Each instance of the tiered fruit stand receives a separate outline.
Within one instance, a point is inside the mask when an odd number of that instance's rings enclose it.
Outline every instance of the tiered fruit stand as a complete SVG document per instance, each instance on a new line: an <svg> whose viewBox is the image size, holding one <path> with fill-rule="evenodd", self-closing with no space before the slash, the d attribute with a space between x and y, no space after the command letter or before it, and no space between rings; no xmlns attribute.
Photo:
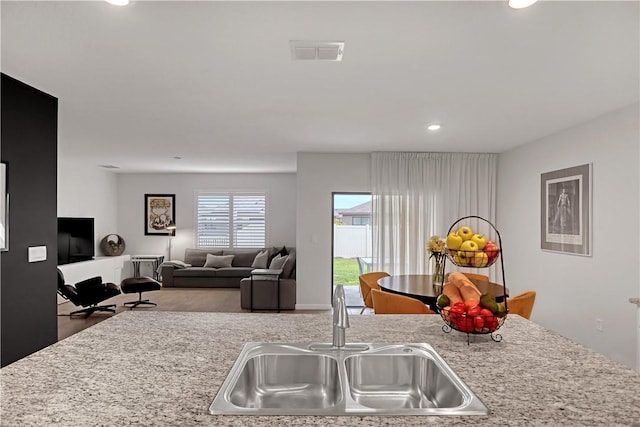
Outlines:
<svg viewBox="0 0 640 427"><path fill-rule="evenodd" d="M498 248L491 251L492 257L487 259L487 263L481 262L476 265L469 265L468 259L473 259L475 252L485 252L480 250L475 251L445 248L446 252L443 270L442 288L445 282L447 261L458 267L469 268L488 268L500 260L505 310L503 315L496 315L491 319L487 316L474 315L473 318L465 313L454 313L439 307L440 315L445 323L441 329L446 333L450 333L452 329L465 333L469 344L469 334L489 334L494 341L498 342L502 340L502 335L496 332L502 325L506 319L508 311L506 282L504 272L503 248L500 234L494 225L486 219L479 216L472 215L463 217L454 222L449 229L446 236L462 227L467 226L469 221L473 220L480 224L473 227L477 234L481 232L492 240L497 242ZM473 327L475 317L482 317L482 327ZM487 224L489 227L484 226L490 233L483 232L483 224ZM463 258L459 257L462 251Z"/></svg>

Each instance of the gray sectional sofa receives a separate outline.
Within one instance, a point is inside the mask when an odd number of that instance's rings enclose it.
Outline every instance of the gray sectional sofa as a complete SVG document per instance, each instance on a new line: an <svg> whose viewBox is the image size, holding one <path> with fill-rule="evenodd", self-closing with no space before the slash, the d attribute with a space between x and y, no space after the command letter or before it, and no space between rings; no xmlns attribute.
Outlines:
<svg viewBox="0 0 640 427"><path fill-rule="evenodd" d="M214 287L240 287L242 279L250 278L253 264L256 257L263 249L242 250L222 249L189 249L185 250L184 263L191 266L184 267L178 264L164 263L161 268L162 283L164 287L187 287L191 288ZM295 289L295 248L285 247L289 257L283 267L283 272L281 276L281 284L292 282ZM207 254L219 256L234 255L231 266L218 268L204 267L207 260ZM270 258L282 251L283 247L274 247L269 249Z"/></svg>

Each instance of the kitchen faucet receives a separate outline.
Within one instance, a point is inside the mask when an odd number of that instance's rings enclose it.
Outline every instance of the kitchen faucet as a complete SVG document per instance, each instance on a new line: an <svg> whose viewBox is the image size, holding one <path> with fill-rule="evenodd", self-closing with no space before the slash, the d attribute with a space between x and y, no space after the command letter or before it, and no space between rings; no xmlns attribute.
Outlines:
<svg viewBox="0 0 640 427"><path fill-rule="evenodd" d="M365 351L370 348L368 344L361 344L359 343L346 345L345 330L350 327L349 317L343 285L336 285L333 296L333 318L332 322L333 330L333 337L332 344L324 343L311 343L308 348L313 351L325 351L331 349L342 351Z"/></svg>
<svg viewBox="0 0 640 427"><path fill-rule="evenodd" d="M341 348L345 346L345 330L350 327L349 318L343 285L336 285L333 298L333 346L336 347Z"/></svg>

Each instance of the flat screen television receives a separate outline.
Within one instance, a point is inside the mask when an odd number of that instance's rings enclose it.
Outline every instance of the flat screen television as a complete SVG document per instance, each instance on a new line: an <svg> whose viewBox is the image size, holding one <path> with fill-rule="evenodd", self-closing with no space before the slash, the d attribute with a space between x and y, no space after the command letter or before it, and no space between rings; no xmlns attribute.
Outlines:
<svg viewBox="0 0 640 427"><path fill-rule="evenodd" d="M90 260L94 257L95 253L94 232L94 218L80 218L58 217L58 265Z"/></svg>

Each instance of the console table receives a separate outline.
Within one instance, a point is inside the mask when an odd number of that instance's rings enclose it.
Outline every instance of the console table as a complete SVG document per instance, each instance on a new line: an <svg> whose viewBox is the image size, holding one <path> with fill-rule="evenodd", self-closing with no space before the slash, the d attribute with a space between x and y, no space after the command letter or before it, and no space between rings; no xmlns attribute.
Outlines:
<svg viewBox="0 0 640 427"><path fill-rule="evenodd" d="M254 277L261 276L265 276L270 277L278 281L276 286L277 290L277 312L280 313L280 277L283 271L282 269L255 269L251 271L250 304L250 309L252 313L254 311L253 296Z"/></svg>
<svg viewBox="0 0 640 427"><path fill-rule="evenodd" d="M158 271L159 266L163 263L164 259L164 255L132 255L131 260L133 267L134 277L140 277L140 264L143 262L147 262L151 263L153 271L153 279L160 281L160 274Z"/></svg>

